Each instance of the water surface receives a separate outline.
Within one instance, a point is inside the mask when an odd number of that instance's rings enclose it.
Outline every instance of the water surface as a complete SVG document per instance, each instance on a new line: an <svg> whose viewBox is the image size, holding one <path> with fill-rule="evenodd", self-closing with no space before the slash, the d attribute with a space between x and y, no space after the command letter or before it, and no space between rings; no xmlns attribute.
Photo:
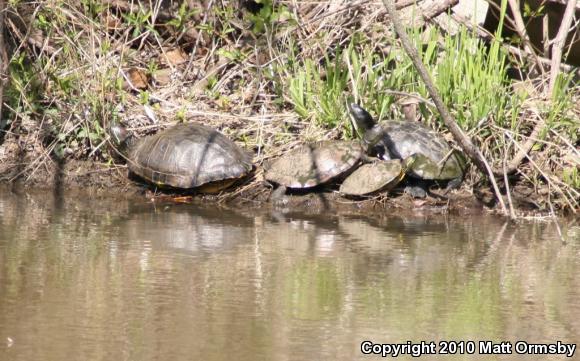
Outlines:
<svg viewBox="0 0 580 361"><path fill-rule="evenodd" d="M99 199L86 195L56 197L45 194L14 194L0 192L0 360L377 360L381 357L360 354L361 342L394 343L447 340L546 343L580 343L580 226L573 221L559 221L561 237L554 221L532 221L509 223L495 217L396 216L381 212L376 217L290 214L177 204L156 204L133 200ZM566 360L566 356L519 356L514 354L489 356L485 360L543 359ZM481 354L425 356L421 359L481 360ZM572 359L580 359L578 350Z"/></svg>

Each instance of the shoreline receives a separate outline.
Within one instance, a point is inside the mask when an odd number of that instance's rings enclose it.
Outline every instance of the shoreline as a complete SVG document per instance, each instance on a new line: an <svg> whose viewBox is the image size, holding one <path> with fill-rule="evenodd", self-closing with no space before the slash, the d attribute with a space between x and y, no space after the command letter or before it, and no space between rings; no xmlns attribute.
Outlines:
<svg viewBox="0 0 580 361"><path fill-rule="evenodd" d="M286 213L291 212L318 213L331 211L364 214L372 217L377 216L377 212L389 212L394 210L407 213L462 215L469 214L494 214L501 215L491 190L485 186L476 187L466 182L459 189L451 191L447 196L440 196L444 189L433 189L430 196L424 199L415 199L404 193L401 188L369 197L345 197L337 191L339 183L329 183L307 190L292 191L287 194L284 202L275 204L270 201L270 194L275 188L263 179L262 168L258 166L250 176L226 190L215 195L195 193L195 190L183 191L172 189L158 189L133 177L128 177L126 166L110 166L89 161L72 161L48 171L46 167L32 174L12 182L6 180L0 181L0 190L20 194L28 192L47 191L60 195L89 194L93 197L123 197L150 202L189 203L213 204L217 205L245 207L249 209L269 209ZM518 218L553 216L549 209L534 208L533 189L513 187L511 196ZM574 212L557 210L556 216L573 216Z"/></svg>

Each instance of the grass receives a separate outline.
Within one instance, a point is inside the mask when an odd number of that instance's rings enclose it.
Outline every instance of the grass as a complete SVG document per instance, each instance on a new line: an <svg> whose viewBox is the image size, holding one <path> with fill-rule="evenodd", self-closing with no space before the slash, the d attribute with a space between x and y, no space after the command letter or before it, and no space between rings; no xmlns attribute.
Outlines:
<svg viewBox="0 0 580 361"><path fill-rule="evenodd" d="M303 118L324 127L345 127L346 113L345 104L355 98L363 104L380 119L396 119L401 117L393 92L415 94L424 99L428 97L425 86L421 83L410 61L400 49L394 49L386 55L376 52L374 46L360 42L354 37L344 51L337 50L332 57L326 56L322 62L316 63L313 59L293 60L294 66L286 77L288 93L294 110ZM428 66L444 101L452 109L459 124L466 130L475 130L482 121L490 121L502 126L513 124L514 113L518 115L523 99L512 97L508 84L506 55L497 42L488 47L463 28L457 36L448 36L441 40L439 34L432 29L427 41L420 41L420 34L415 34L415 42L421 53L423 60ZM420 107L421 115L429 122L437 119L432 108L423 103ZM349 138L353 134L346 130L345 135Z"/></svg>
<svg viewBox="0 0 580 361"><path fill-rule="evenodd" d="M400 45L379 20L384 13L347 5L329 10L324 3L298 5L294 8L269 0L256 1L252 8L239 9L227 1L216 4L207 12L202 1L190 8L181 3L170 14L159 8L149 8L147 4L130 9L107 6L96 0L83 0L79 3L70 1L28 3L10 2L11 12L35 14L33 21L25 26L53 51L41 52L11 27L11 84L6 93L11 111L8 121L0 126L17 130L19 118L30 117L49 128L49 134L43 140L50 154L60 157L109 162L114 158L107 146L107 128L113 122L121 121L144 134L173 122L195 119L200 113L214 114L201 120L217 127L252 148L262 149L259 161L275 155L305 139L354 138L346 108L349 102L359 102L381 121L403 118L400 103L406 98L419 99L417 110L422 121L437 129L444 131L436 111L429 101L427 91ZM551 175L578 191L578 171L574 166L561 160L578 142L579 128L577 106L580 90L570 77L562 76L551 99L542 99L539 82L517 91L507 72L516 65L525 72L525 65L515 63L497 41L486 44L465 28L456 34L444 36L433 26L424 30L414 29L411 35L443 98L462 128L480 144L487 158L497 165L517 152L517 146L498 129L509 131L515 141L523 144L538 118L546 124L533 151L535 156L544 159ZM138 90L127 88L121 74L131 68L138 69L149 77L167 67L173 68L176 80L168 85ZM188 56L187 64L169 65L160 60L163 50L183 48ZM529 182L550 182L532 166L525 164L520 170ZM215 114L235 114L243 121L221 121ZM144 105L155 109L158 125L145 115Z"/></svg>

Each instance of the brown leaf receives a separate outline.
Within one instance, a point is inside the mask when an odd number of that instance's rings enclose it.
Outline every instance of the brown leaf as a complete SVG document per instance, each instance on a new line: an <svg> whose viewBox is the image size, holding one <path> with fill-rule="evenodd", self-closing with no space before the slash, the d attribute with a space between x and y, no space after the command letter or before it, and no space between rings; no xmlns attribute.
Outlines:
<svg viewBox="0 0 580 361"><path fill-rule="evenodd" d="M141 70L136 68L132 68L127 71L127 76L128 80L132 85L126 83L125 81L124 88L126 90L130 90L134 88L141 90L148 88L148 78L146 74Z"/></svg>
<svg viewBox="0 0 580 361"><path fill-rule="evenodd" d="M104 21L105 27L107 32L110 32L121 29L122 23L119 19L112 14L108 12L105 16Z"/></svg>
<svg viewBox="0 0 580 361"><path fill-rule="evenodd" d="M174 66L182 64L188 61L188 57L182 49L178 48L170 50L164 52L162 58L162 63L169 65L173 65Z"/></svg>

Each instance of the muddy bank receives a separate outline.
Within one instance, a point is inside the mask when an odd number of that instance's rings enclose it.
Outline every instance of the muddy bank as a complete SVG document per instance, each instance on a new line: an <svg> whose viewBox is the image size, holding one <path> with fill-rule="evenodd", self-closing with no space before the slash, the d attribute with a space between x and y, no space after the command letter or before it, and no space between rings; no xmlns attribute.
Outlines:
<svg viewBox="0 0 580 361"><path fill-rule="evenodd" d="M66 163L50 162L36 168L34 172L28 172L18 175L18 169L6 170L3 174L17 175L15 179L4 177L0 185L0 191L20 194L39 191L61 194L97 197L128 197L136 202L159 202L205 204L210 203L228 206L242 206L248 209L271 209L284 212L320 213L328 211L354 213L376 216L378 212L415 212L431 214L454 214L501 213L490 188L484 185L475 186L467 181L458 189L444 195L442 189L433 188L429 197L422 199L415 199L404 193L402 187L371 197L344 197L338 193L338 184L333 183L317 187L309 191L299 191L289 192L283 201L271 202L270 197L274 187L263 179L262 168L258 166L251 175L227 190L215 195L197 194L193 191L180 191L169 189L157 189L138 178L129 175L126 166L74 160ZM543 209L540 205L540 195L535 194L533 189L515 186L511 190L512 203L519 215L539 215L549 213L550 209Z"/></svg>

